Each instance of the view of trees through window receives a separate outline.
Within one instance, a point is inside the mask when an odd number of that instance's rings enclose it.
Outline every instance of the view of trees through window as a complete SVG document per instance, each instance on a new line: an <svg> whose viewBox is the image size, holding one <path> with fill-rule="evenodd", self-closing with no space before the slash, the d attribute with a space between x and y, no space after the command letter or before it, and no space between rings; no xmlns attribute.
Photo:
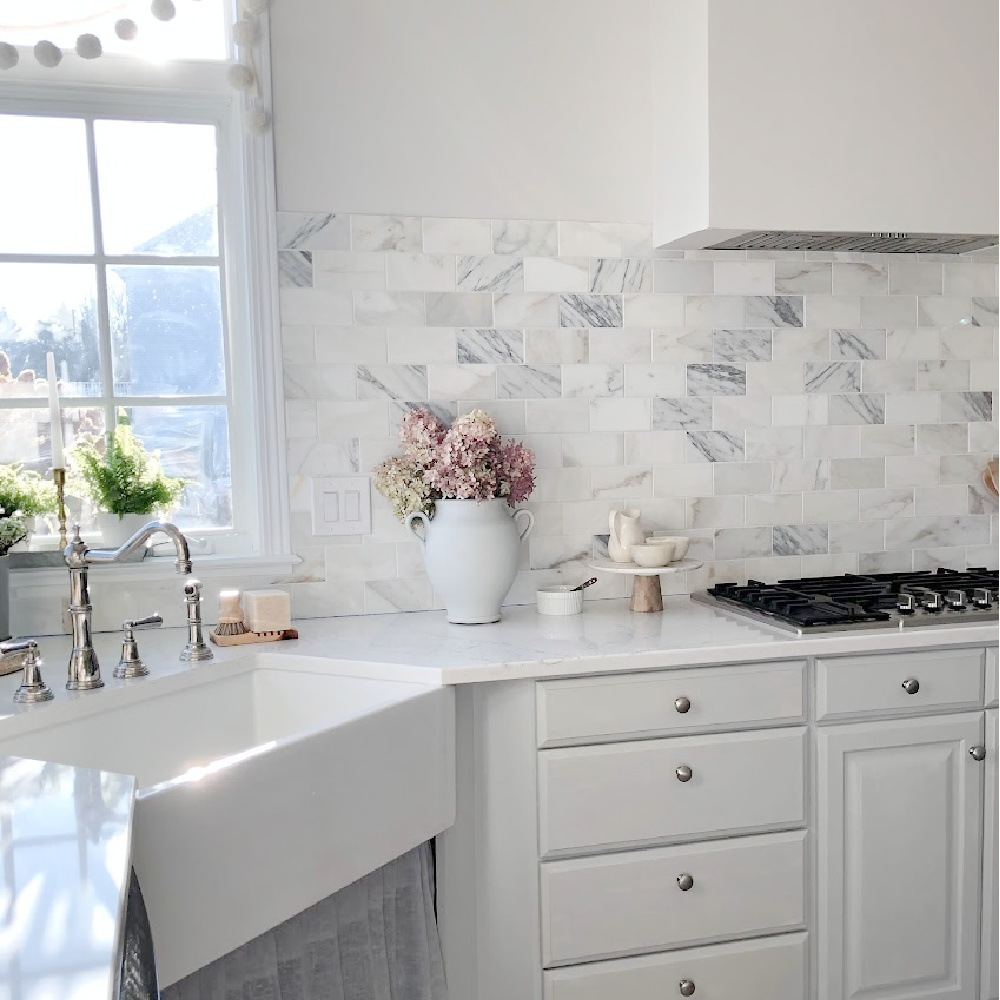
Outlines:
<svg viewBox="0 0 1000 1000"><path fill-rule="evenodd" d="M146 448L158 453L166 473L190 481L175 519L187 529L228 528L233 522L229 448L230 391L227 364L218 215L217 128L210 124L0 114L0 246L0 462L20 462L47 475L51 460L51 432L47 407L46 354L53 351L58 373L67 448L87 440L99 443L123 409Z"/></svg>

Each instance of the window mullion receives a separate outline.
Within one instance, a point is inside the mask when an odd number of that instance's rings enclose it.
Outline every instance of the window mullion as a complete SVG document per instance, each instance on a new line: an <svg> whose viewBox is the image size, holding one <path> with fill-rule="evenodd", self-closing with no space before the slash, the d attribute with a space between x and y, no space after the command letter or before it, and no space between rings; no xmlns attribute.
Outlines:
<svg viewBox="0 0 1000 1000"><path fill-rule="evenodd" d="M114 381L110 319L107 290L107 267L104 252L100 207L100 198L94 126L94 118L89 116L85 119L88 162L94 231L95 263L97 274L99 352L105 409L106 432L112 431L116 423L114 400Z"/></svg>

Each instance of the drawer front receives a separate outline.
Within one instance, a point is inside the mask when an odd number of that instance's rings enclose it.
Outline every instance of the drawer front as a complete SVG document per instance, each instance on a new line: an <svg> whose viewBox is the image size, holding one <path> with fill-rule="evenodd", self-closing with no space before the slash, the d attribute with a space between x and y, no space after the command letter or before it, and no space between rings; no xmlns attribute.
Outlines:
<svg viewBox="0 0 1000 1000"><path fill-rule="evenodd" d="M980 649L841 657L817 660L816 693L818 719L864 712L906 712L937 708L978 707L982 705L984 650ZM904 684L916 689L910 694Z"/></svg>
<svg viewBox="0 0 1000 1000"><path fill-rule="evenodd" d="M538 682L537 688L538 742L539 747L622 738L679 733L696 730L804 719L804 662L680 670Z"/></svg>
<svg viewBox="0 0 1000 1000"><path fill-rule="evenodd" d="M687 737L539 751L540 846L542 854L703 834L803 823L805 728L742 733Z"/></svg>
<svg viewBox="0 0 1000 1000"><path fill-rule="evenodd" d="M712 938L800 928L804 922L804 830L734 840L606 855L592 858L541 863L543 965L548 966L700 943ZM684 892L678 880L688 874L694 883Z"/></svg>
<svg viewBox="0 0 1000 1000"><path fill-rule="evenodd" d="M693 984L695 1000L802 1000L806 995L806 934L794 934L770 938L683 950L679 952L597 963L584 966L547 971L544 975L544 1000L669 1000L682 996L679 985L685 980Z"/></svg>
<svg viewBox="0 0 1000 1000"><path fill-rule="evenodd" d="M998 663L998 651L996 647L991 647L986 650L986 707L998 707L998 693L1000 693L1000 663Z"/></svg>

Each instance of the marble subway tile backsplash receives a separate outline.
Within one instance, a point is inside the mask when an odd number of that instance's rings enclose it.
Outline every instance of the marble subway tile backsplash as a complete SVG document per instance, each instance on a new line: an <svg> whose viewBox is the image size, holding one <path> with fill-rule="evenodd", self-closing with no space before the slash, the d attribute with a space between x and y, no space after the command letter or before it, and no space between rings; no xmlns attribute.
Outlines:
<svg viewBox="0 0 1000 1000"><path fill-rule="evenodd" d="M997 564L997 502L979 480L984 464L997 453L997 261L918 255L656 251L650 225L529 220L448 219L279 212L278 227L293 547L311 569L290 582L300 616L438 608L416 544L373 493L373 533L363 538L319 539L310 534L309 477L370 471L395 449L394 434L403 412L423 404L447 419L481 406L537 454L539 487L529 504L537 518L509 601L530 604L539 583L583 579L588 556L603 549L609 507L639 506L647 530L688 535L702 571L664 578L665 590L684 592L725 580ZM625 595L623 579L615 576L586 591L588 599Z"/></svg>

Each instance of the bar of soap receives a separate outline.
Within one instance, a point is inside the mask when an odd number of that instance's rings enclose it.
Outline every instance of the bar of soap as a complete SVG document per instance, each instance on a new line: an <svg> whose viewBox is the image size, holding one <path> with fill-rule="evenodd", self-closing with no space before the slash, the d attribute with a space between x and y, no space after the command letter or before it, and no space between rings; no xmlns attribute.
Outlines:
<svg viewBox="0 0 1000 1000"><path fill-rule="evenodd" d="M242 597L244 624L250 632L282 631L291 627L291 616L290 597L288 593L280 590L264 589L244 591Z"/></svg>

